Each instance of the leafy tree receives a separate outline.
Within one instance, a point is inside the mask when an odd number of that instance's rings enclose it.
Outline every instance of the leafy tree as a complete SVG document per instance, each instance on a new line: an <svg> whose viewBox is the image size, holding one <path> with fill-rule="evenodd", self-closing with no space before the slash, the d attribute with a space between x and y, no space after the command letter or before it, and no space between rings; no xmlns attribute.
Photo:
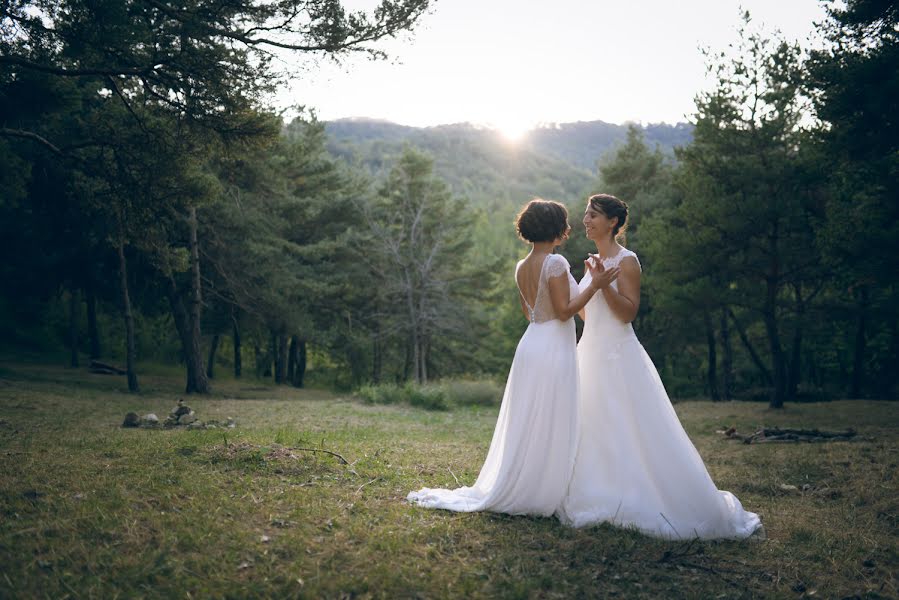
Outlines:
<svg viewBox="0 0 899 600"><path fill-rule="evenodd" d="M490 276L472 271L468 257L472 255L473 242L470 231L476 214L466 202L452 196L444 183L434 177L431 158L408 148L391 171L376 197L366 209L371 239L370 265L379 283L374 291L377 297L379 330L375 332L377 343L393 338L403 340L405 349L403 379L411 377L418 383L428 382L438 348L446 348L459 339L471 340L473 315L469 308L478 286L489 287Z"/></svg>
<svg viewBox="0 0 899 600"><path fill-rule="evenodd" d="M717 383L711 371L716 360L713 312L722 314L721 323L732 306L761 319L767 338L770 377L772 386L771 407L781 407L798 383L798 359L808 304L822 289L823 274L814 244L814 222L821 214L817 182L810 174L811 161L805 152L809 135L803 121L809 113L800 87L801 65L799 47L743 30L739 46L732 57L721 56L710 65L717 77L715 89L698 95L694 142L676 153L683 166L677 180L682 199L666 227L659 221L653 229L653 268L668 280L656 290L675 289L694 300L691 308L683 307L701 318L709 341L709 387L714 396ZM785 347L792 332L792 353Z"/></svg>
<svg viewBox="0 0 899 600"><path fill-rule="evenodd" d="M312 342L331 351L336 324L345 322L347 311L353 312L366 295L366 278L359 273L359 247L352 234L362 226L363 185L325 152L323 124L298 119L288 126L276 142L254 152L223 158L217 168L224 189L214 208L205 213L200 229L206 241L203 258L211 268L206 287L212 292L220 314L244 314L246 326L259 325L273 340L274 375L277 383L291 383L302 388L305 372L307 343Z"/></svg>
<svg viewBox="0 0 899 600"><path fill-rule="evenodd" d="M875 0L850 0L843 5L832 5L823 28L829 47L811 53L807 78L818 116L827 124L820 137L830 188L826 206L827 218L818 241L841 287L833 293L834 305L853 314L852 366L848 393L855 398L867 393L889 394L897 379L894 366L899 358L899 313L896 309L899 273L895 258L899 250L899 125L893 117L899 110L899 2Z"/></svg>
<svg viewBox="0 0 899 600"><path fill-rule="evenodd" d="M276 134L265 108L268 96L286 74L273 67L274 51L289 51L301 56L337 58L350 52L366 52L377 58L384 54L370 44L411 28L426 10L428 0L384 0L370 13L347 11L338 0L310 3L194 0L188 3L153 0L71 0L63 1L5 2L0 7L0 102L17 106L0 128L0 137L34 142L75 172L96 181L93 202L105 202L117 253L128 342L129 388L138 389L133 373L134 329L126 267L127 245L146 252L164 280L187 366L187 392L203 392L209 390L199 344L203 296L198 211L217 195L216 184L206 160L226 148L258 143ZM24 110L19 105L25 94L47 99Z"/></svg>
<svg viewBox="0 0 899 600"><path fill-rule="evenodd" d="M625 200L629 205L629 220L628 233L632 243L642 218L650 215L654 210L671 204L673 192L672 181L673 165L669 158L664 155L658 145L652 151L645 142L643 130L632 124L628 127L626 143L618 149L611 160L599 165L600 189Z"/></svg>

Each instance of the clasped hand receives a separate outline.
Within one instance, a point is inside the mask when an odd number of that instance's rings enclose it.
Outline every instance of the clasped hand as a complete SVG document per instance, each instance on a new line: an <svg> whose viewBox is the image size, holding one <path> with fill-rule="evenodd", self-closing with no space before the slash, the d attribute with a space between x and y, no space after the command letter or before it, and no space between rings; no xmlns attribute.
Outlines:
<svg viewBox="0 0 899 600"><path fill-rule="evenodd" d="M598 257L592 254L584 262L591 276L590 287L596 291L606 288L616 279L620 271L620 267L613 267L609 269L605 269Z"/></svg>

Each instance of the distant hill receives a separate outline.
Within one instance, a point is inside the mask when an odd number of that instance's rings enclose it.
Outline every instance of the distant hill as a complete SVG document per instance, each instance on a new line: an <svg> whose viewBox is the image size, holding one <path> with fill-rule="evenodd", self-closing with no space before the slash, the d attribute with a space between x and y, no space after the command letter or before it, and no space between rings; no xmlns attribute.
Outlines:
<svg viewBox="0 0 899 600"><path fill-rule="evenodd" d="M613 124L602 121L545 124L531 131L515 145L519 151L523 149L542 155L558 159L577 167L593 171L599 161L625 140L628 124ZM406 126L382 120L359 118L351 118L328 122L326 126L328 134L334 142L359 141L380 141L388 143L427 143L427 139L448 136L468 135L479 138L493 138L504 151L510 147L496 132L464 123L421 128ZM692 125L688 123L668 124L660 123L640 126L650 147L659 146L665 153L672 153L674 147L688 144L692 138Z"/></svg>
<svg viewBox="0 0 899 600"><path fill-rule="evenodd" d="M625 141L628 126L612 124L601 121L590 121L547 125L534 130L523 141L528 148L540 154L553 156L575 166L595 170L598 161L609 155L616 147ZM692 125L685 123L672 125L662 123L642 126L645 140L650 147L658 146L666 153L673 153L673 147L687 145L692 140Z"/></svg>
<svg viewBox="0 0 899 600"><path fill-rule="evenodd" d="M329 151L353 164L363 167L376 176L383 175L394 163L405 145L415 146L434 157L436 174L447 182L455 194L467 197L477 205L505 215L528 199L537 196L578 204L586 194L594 192L597 185L597 162L610 154L626 137L627 126L596 121L547 125L534 130L516 143L509 142L495 131L465 123L418 128L379 120L358 118L332 121L325 123ZM660 124L643 127L649 146L658 145L665 153L671 153L674 146L689 143L692 129L688 124L669 125Z"/></svg>

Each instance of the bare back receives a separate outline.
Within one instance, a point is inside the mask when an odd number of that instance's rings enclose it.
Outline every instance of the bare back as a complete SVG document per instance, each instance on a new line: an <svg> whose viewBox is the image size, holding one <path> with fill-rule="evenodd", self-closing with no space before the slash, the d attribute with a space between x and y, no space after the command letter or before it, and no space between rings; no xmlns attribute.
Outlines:
<svg viewBox="0 0 899 600"><path fill-rule="evenodd" d="M560 255L551 254L549 255L530 255L517 264L515 275L517 285L530 321L539 323L558 318L550 297L549 278L565 275L570 276L569 265L566 259Z"/></svg>

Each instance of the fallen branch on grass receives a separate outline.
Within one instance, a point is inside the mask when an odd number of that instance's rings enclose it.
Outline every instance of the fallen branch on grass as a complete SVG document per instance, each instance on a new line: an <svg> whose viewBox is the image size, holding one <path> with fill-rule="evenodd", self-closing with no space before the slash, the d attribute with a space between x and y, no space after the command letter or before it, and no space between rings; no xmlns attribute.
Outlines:
<svg viewBox="0 0 899 600"><path fill-rule="evenodd" d="M104 363L92 359L89 366L89 372L97 374L126 375L127 371L116 366Z"/></svg>
<svg viewBox="0 0 899 600"><path fill-rule="evenodd" d="M730 439L742 440L745 444L758 443L785 442L808 442L841 441L849 440L856 436L856 432L850 428L844 431L824 431L816 429L774 428L762 428L749 435L744 435L737 432L736 428L732 427L718 432Z"/></svg>
<svg viewBox="0 0 899 600"><path fill-rule="evenodd" d="M360 493L363 488L369 485L382 479L381 477L377 477L363 484L357 488L356 493Z"/></svg>
<svg viewBox="0 0 899 600"><path fill-rule="evenodd" d="M340 460L342 464L349 465L349 461L339 454L328 450L323 449L305 448L291 447L290 450L306 451L311 452L320 452L328 454L334 456Z"/></svg>

